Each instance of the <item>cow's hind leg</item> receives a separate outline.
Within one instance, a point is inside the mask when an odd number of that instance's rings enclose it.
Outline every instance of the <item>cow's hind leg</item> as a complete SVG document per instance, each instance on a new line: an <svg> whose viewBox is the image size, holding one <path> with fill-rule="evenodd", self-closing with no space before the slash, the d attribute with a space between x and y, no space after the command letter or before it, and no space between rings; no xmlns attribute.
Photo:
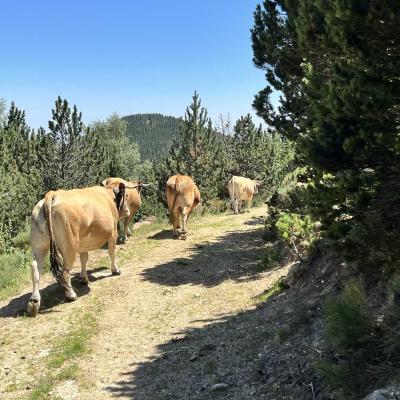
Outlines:
<svg viewBox="0 0 400 400"><path fill-rule="evenodd" d="M247 211L249 213L251 208L252 202L252 198L250 198L248 202Z"/></svg>
<svg viewBox="0 0 400 400"><path fill-rule="evenodd" d="M111 270L113 275L120 275L121 273L120 269L119 268L116 263L116 237L113 236L108 242L108 251L111 262Z"/></svg>
<svg viewBox="0 0 400 400"><path fill-rule="evenodd" d="M47 253L47 249L45 250L33 251L33 260L31 264L31 273L32 277L33 289L32 294L29 301L27 305L27 312L29 316L36 317L40 308L41 298L39 290L39 284L40 276L42 273L44 258Z"/></svg>
<svg viewBox="0 0 400 400"><path fill-rule="evenodd" d="M187 236L187 223L190 212L191 211L189 207L183 207L182 212L182 225L181 238L182 240L186 240Z"/></svg>
<svg viewBox="0 0 400 400"><path fill-rule="evenodd" d="M70 301L75 301L78 297L76 293L72 287L71 280L71 276L70 272L72 269L76 258L77 252L74 248L74 251L63 253L64 268L64 272L63 274L65 285L64 283L65 295L66 299Z"/></svg>
<svg viewBox="0 0 400 400"><path fill-rule="evenodd" d="M133 214L131 214L131 215L125 218L124 223L124 240L126 241L131 235L131 231L129 227L130 224L133 218Z"/></svg>
<svg viewBox="0 0 400 400"><path fill-rule="evenodd" d="M172 212L172 219L173 231L173 235L174 237L178 237L179 235L178 228L179 230L180 224L180 220L179 222L180 216L180 210L177 206Z"/></svg>
<svg viewBox="0 0 400 400"><path fill-rule="evenodd" d="M81 271L80 280L82 285L88 285L89 281L86 268L89 256L88 252L82 252L81 254L80 252Z"/></svg>

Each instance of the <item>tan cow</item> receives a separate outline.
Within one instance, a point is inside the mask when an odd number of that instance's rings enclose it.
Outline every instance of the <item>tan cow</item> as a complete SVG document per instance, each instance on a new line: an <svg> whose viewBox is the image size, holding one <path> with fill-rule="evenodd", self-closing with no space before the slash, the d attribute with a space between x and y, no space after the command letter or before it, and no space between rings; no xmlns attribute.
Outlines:
<svg viewBox="0 0 400 400"><path fill-rule="evenodd" d="M230 197L230 202L235 214L238 214L243 202L247 202L247 210L249 213L250 209L252 200L255 193L258 193L258 186L263 182L255 180L252 180L248 178L237 176L232 176L227 185Z"/></svg>
<svg viewBox="0 0 400 400"><path fill-rule="evenodd" d="M167 202L170 214L170 221L173 226L173 236L178 237L179 235L178 230L180 227L180 217L182 217L182 224L181 239L185 241L187 233L187 224L188 218L192 211L200 203L200 192L191 177L183 175L176 175L169 178L166 185L166 194Z"/></svg>
<svg viewBox="0 0 400 400"><path fill-rule="evenodd" d="M121 178L113 177L107 179L102 182L102 185L105 186L112 184L116 184L123 183L127 186L137 186L134 188L126 190L127 196L127 203L129 207L130 211L130 215L122 220L124 224L122 241L126 241L131 234L129 226L135 214L138 210L142 204L141 197L141 189L149 185L137 180L133 181L127 181Z"/></svg>
<svg viewBox="0 0 400 400"><path fill-rule="evenodd" d="M88 251L97 249L107 243L109 255L111 260L111 270L113 275L119 275L120 271L115 260L115 255L117 235L117 223L120 218L126 218L130 213L127 201L126 189L123 182L105 187L98 186L80 189L50 191L35 206L32 212L31 222L32 272L33 292L27 306L28 315L37 316L40 306L39 280L46 254L50 251L50 258L51 270L58 283L62 285L65 291L65 295L68 300L76 300L77 296L71 285L71 277L70 273L77 255L80 254L81 268L81 278L84 283L89 283L86 268L88 257Z"/></svg>

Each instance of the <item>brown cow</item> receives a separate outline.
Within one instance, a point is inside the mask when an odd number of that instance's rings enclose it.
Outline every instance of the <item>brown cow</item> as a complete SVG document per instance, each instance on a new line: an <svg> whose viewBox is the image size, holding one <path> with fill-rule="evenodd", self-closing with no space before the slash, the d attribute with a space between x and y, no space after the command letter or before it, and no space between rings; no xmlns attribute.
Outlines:
<svg viewBox="0 0 400 400"><path fill-rule="evenodd" d="M258 192L258 186L263 182L255 180L252 180L248 178L237 176L232 176L227 186L229 192L231 205L233 209L235 214L238 214L244 200L247 202L247 211L250 211L251 204L254 194Z"/></svg>
<svg viewBox="0 0 400 400"><path fill-rule="evenodd" d="M103 187L99 186L80 189L50 191L35 206L32 212L31 224L32 272L33 292L27 306L28 315L36 316L40 307L39 279L42 269L44 259L50 248L50 258L51 270L58 283L64 287L65 295L68 300L76 300L77 296L71 285L71 277L70 273L77 255L80 254L81 268L81 280L87 285L88 279L86 268L88 257L88 251L98 249L108 242L108 250L111 261L111 270L113 275L120 275L120 270L115 261L115 255L117 235L117 223L120 218L126 218L130 213L127 201L127 196L124 183Z"/></svg>
<svg viewBox="0 0 400 400"><path fill-rule="evenodd" d="M187 233L187 221L190 214L200 201L200 192L191 177L183 175L176 175L169 178L166 185L166 194L167 202L170 214L170 221L173 226L173 236L178 237L179 235L178 230L180 227L180 216L182 216L182 224L181 239L185 240Z"/></svg>
<svg viewBox="0 0 400 400"><path fill-rule="evenodd" d="M123 183L127 186L135 186L135 188L129 189L126 190L127 196L127 203L129 207L130 211L130 215L122 220L124 224L122 242L126 241L131 234L129 226L135 214L138 210L142 204L141 197L141 188L149 185L145 184L137 180L133 181L127 181L121 178L113 177L112 178L108 178L102 182L102 185L105 186L112 184L116 184Z"/></svg>

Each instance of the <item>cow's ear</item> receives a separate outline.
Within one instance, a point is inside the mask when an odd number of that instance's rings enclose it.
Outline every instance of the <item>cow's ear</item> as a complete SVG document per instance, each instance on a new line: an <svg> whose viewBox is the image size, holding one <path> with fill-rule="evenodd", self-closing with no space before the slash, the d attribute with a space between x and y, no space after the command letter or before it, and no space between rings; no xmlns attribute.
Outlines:
<svg viewBox="0 0 400 400"><path fill-rule="evenodd" d="M105 187L106 186L107 186L109 179L108 178L104 180L101 182L101 185Z"/></svg>

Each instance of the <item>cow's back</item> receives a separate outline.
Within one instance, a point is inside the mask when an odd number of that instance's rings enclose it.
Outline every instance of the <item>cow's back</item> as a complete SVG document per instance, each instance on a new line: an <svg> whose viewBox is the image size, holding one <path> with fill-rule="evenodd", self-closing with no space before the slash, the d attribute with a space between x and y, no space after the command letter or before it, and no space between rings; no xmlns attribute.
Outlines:
<svg viewBox="0 0 400 400"><path fill-rule="evenodd" d="M184 175L175 175L168 179L166 186L166 190L167 202L169 210L175 209L177 207L192 207L193 204L198 204L200 201L200 193L196 185L191 177Z"/></svg>
<svg viewBox="0 0 400 400"><path fill-rule="evenodd" d="M57 243L62 250L64 244L79 243L79 252L87 251L96 249L102 246L108 240L116 226L118 219L118 212L109 189L98 186L88 188L68 190L70 191L59 190L52 193L51 215L54 234ZM49 246L49 237L48 226L44 214L44 203L43 199L37 203L32 212L31 241L33 249L39 247L44 248Z"/></svg>

